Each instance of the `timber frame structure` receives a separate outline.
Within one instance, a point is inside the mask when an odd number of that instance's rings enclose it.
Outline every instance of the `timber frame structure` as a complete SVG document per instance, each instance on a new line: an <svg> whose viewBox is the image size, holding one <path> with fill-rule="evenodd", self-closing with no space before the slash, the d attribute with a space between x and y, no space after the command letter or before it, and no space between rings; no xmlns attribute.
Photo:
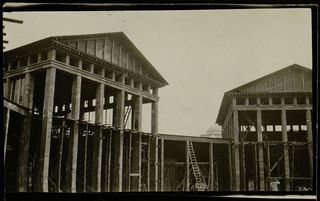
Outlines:
<svg viewBox="0 0 320 201"><path fill-rule="evenodd" d="M272 191L270 183L276 179L280 182L279 191L296 191L301 186L312 189L313 181L313 166L312 103L312 70L296 64L287 67L246 84L229 91L224 94L219 113L216 122L222 126L222 134L223 138L232 139L232 165L230 173L230 178L232 182L232 189L235 191L246 191L250 190L261 191Z"/></svg>
<svg viewBox="0 0 320 201"><path fill-rule="evenodd" d="M158 132L158 89L168 84L165 80L125 35L123 32L51 37L8 51L4 53L4 130L5 136L4 147L6 191L71 192L134 191L141 191L142 171L141 143L148 142L148 155L151 159L147 166L150 177L148 177L148 189L157 189L157 151L156 140ZM151 103L151 133L145 134L141 132L142 116L142 105Z"/></svg>
<svg viewBox="0 0 320 201"><path fill-rule="evenodd" d="M197 185L195 169L201 173L207 191L227 191L250 190L248 180L253 181L255 191L269 190L268 181L277 177L282 183L280 190L286 191L293 190L296 185L312 185L312 142L311 119L312 102L311 70L297 65L293 65L225 93L217 120L218 124L222 126L223 139L162 134L158 134L158 116L159 88L166 86L167 82L126 36L121 32L84 35L60 36L51 37L22 46L4 53L4 111L3 115L4 135L5 192L118 192L177 191L197 191ZM142 106L151 103L151 133L142 133ZM305 170L303 164L308 164L309 169Z"/></svg>

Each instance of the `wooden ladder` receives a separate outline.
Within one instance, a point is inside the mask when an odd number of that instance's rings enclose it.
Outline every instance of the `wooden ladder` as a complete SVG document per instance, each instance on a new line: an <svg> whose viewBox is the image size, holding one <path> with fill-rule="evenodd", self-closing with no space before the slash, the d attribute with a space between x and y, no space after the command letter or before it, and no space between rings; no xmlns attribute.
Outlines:
<svg viewBox="0 0 320 201"><path fill-rule="evenodd" d="M207 190L207 185L198 165L194 151L193 145L191 141L188 142L189 152L190 153L189 158L191 163L194 176L196 180L195 189L198 191L203 191Z"/></svg>
<svg viewBox="0 0 320 201"><path fill-rule="evenodd" d="M128 106L124 116L124 130L126 126L129 118L130 112L131 114L132 107L130 106Z"/></svg>

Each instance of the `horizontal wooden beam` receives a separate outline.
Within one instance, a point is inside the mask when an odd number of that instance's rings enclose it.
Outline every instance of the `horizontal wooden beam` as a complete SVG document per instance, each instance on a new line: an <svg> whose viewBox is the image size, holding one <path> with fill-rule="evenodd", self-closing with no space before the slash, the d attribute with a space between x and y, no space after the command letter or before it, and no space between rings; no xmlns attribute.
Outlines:
<svg viewBox="0 0 320 201"><path fill-rule="evenodd" d="M195 142L210 143L210 142L218 144L229 144L230 142L230 140L223 139L217 138L212 138L198 137L190 136L174 135L162 134L158 134L159 139L169 140L174 141L190 141Z"/></svg>
<svg viewBox="0 0 320 201"><path fill-rule="evenodd" d="M24 107L9 101L5 99L4 100L4 107L5 107L18 113L24 116L27 116L28 114L28 112L30 109Z"/></svg>
<svg viewBox="0 0 320 201"><path fill-rule="evenodd" d="M312 109L312 105L262 105L258 106L254 105L247 105L249 106L243 105L235 105L234 107L233 105L233 110L244 111L249 110L253 111L254 110L279 110L283 109L288 110L303 110Z"/></svg>
<svg viewBox="0 0 320 201"><path fill-rule="evenodd" d="M4 21L16 23L23 24L23 21L22 20L18 20L9 18L5 18L4 16L3 21Z"/></svg>
<svg viewBox="0 0 320 201"><path fill-rule="evenodd" d="M48 60L33 64L29 66L22 68L15 69L4 73L4 79L21 75L26 73L35 71L51 67L54 67L60 70L74 75L78 75L82 77L95 82L104 84L110 87L120 90L124 90L124 91L134 95L141 96L146 99L148 99L152 101L159 101L159 97L155 95L140 90L118 82L112 80L107 78L105 78L100 75L93 74L87 71L68 65L65 64L61 62L53 60Z"/></svg>
<svg viewBox="0 0 320 201"><path fill-rule="evenodd" d="M285 142L281 141L264 141L260 142L254 141L248 141L246 142L233 143L235 144L239 144L248 145L252 144L253 145L257 144L274 145L287 144L287 145L304 146L309 144L308 142L304 142L290 141Z"/></svg>

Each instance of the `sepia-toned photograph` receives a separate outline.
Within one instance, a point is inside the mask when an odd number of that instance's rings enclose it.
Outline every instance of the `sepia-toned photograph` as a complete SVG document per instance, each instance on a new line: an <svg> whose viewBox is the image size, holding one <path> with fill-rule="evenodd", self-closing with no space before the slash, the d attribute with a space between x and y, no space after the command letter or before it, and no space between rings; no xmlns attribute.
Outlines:
<svg viewBox="0 0 320 201"><path fill-rule="evenodd" d="M3 12L3 106L4 192L54 192L75 193L108 192L208 192L214 194L220 192L295 192L306 191L313 195L314 189L314 133L313 88L312 15L311 8L273 8L244 9L138 10Z"/></svg>

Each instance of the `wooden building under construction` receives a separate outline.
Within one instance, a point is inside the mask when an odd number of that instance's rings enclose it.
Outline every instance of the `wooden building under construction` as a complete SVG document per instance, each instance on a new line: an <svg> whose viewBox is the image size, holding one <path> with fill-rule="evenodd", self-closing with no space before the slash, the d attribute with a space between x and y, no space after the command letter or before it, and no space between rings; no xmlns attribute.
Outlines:
<svg viewBox="0 0 320 201"><path fill-rule="evenodd" d="M232 189L236 191L241 190L269 191L273 190L270 185L276 179L279 183L278 191L295 191L302 187L308 190L312 188L313 169L312 122L312 70L295 64L226 92L224 95L216 122L222 126L222 136L226 139L231 139L232 148L231 157L231 168L230 175Z"/></svg>
<svg viewBox="0 0 320 201"><path fill-rule="evenodd" d="M271 178L278 178L281 182L281 190L291 190L298 185L311 185L312 172L311 91L311 70L300 66L294 65L225 93L217 120L218 124L222 126L223 138L209 138L162 134L158 134L158 91L168 83L125 35L123 32L51 37L22 46L4 53L4 139L5 191L34 192L126 192L149 191L219 191L250 190L248 182L253 180L254 190L261 191L270 190L268 183ZM142 133L142 107L147 104L151 104L151 133Z"/></svg>

